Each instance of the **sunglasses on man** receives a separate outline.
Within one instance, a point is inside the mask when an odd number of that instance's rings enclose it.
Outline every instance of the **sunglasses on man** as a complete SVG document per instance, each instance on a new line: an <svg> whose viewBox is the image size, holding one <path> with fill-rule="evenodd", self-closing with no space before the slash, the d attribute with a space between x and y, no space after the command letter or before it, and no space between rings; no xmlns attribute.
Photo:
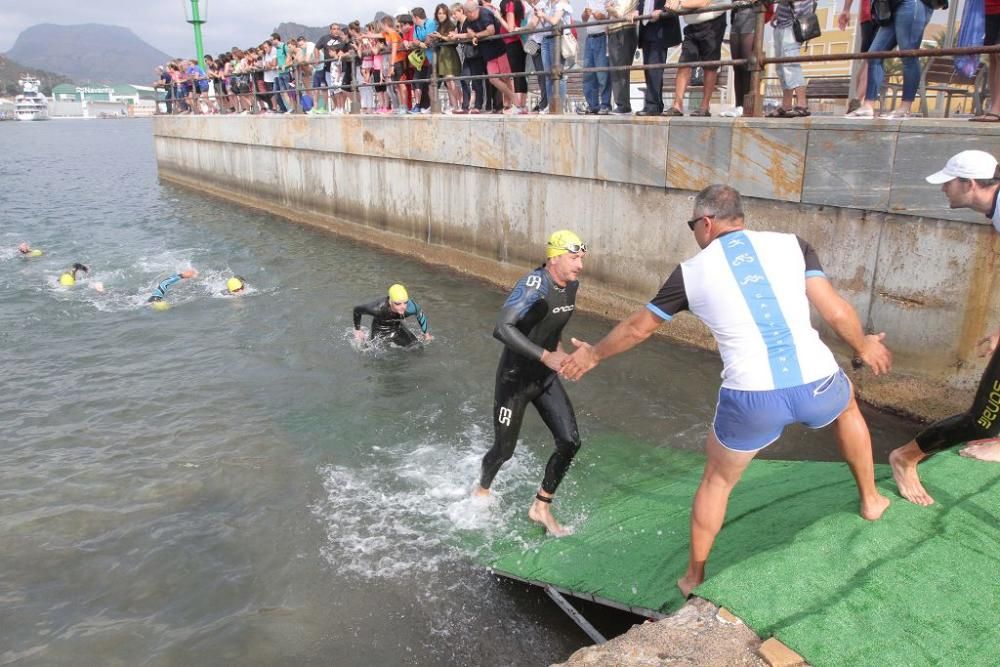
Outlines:
<svg viewBox="0 0 1000 667"><path fill-rule="evenodd" d="M713 215L702 215L687 221L687 226L688 224L690 230L694 232L695 225L703 219L710 219L716 217Z"/></svg>

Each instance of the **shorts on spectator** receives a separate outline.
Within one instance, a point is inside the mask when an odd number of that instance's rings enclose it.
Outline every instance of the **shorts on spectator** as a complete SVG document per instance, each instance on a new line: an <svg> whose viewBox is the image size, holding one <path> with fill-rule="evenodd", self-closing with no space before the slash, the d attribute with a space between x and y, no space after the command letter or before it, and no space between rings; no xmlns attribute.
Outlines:
<svg viewBox="0 0 1000 667"><path fill-rule="evenodd" d="M526 54L520 39L516 42L506 44L507 58L511 73L522 73L526 71ZM514 89L516 93L528 93L528 81L526 77L516 77L513 79L514 85Z"/></svg>
<svg viewBox="0 0 1000 667"><path fill-rule="evenodd" d="M713 428L716 436L723 446L733 451L750 452L761 450L778 439L787 425L800 423L811 429L823 428L837 419L849 405L852 397L851 383L841 369L829 377L798 386L764 391L745 391L721 388Z"/></svg>
<svg viewBox="0 0 1000 667"><path fill-rule="evenodd" d="M325 70L319 69L313 72L312 79L312 87L317 89L326 87L327 84L326 79L326 74Z"/></svg>
<svg viewBox="0 0 1000 667"><path fill-rule="evenodd" d="M511 74L510 64L505 52L496 58L487 61L486 66L488 74Z"/></svg>
<svg viewBox="0 0 1000 667"><path fill-rule="evenodd" d="M393 64L393 72L392 76L393 80L398 81L404 80L405 67L403 62L398 62Z"/></svg>
<svg viewBox="0 0 1000 667"><path fill-rule="evenodd" d="M324 75L326 86L328 88L335 93L339 92L340 86L336 84L334 80L335 78L334 73L327 71Z"/></svg>
<svg viewBox="0 0 1000 667"><path fill-rule="evenodd" d="M801 46L795 39L792 27L783 28L774 28L773 33L775 56L780 57L800 56ZM806 85L805 84L801 63L786 63L776 65L781 85L783 90L792 90Z"/></svg>
<svg viewBox="0 0 1000 667"><path fill-rule="evenodd" d="M726 16L723 14L713 19L702 23L685 25L679 62L686 62L719 60L721 56L721 49L726 28ZM718 66L704 68L709 70L718 69Z"/></svg>
<svg viewBox="0 0 1000 667"><path fill-rule="evenodd" d="M996 45L1000 39L1000 14L987 14L985 17L985 33L984 46Z"/></svg>
<svg viewBox="0 0 1000 667"><path fill-rule="evenodd" d="M736 34L754 34L756 26L756 13L754 7L744 7L732 10L730 19L731 33Z"/></svg>
<svg viewBox="0 0 1000 667"><path fill-rule="evenodd" d="M374 85L374 89L376 93L384 93L387 89L387 85L379 85L382 80L382 73L380 69L375 69L372 73L372 83L376 85Z"/></svg>

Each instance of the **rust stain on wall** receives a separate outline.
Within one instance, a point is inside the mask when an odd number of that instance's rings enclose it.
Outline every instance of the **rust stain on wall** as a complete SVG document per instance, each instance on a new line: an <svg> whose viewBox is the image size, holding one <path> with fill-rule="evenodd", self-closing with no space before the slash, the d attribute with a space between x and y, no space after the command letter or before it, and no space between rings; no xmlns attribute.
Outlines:
<svg viewBox="0 0 1000 667"><path fill-rule="evenodd" d="M986 331L991 323L987 321L991 301L994 295L997 282L995 273L1000 245L1000 237L990 228L977 231L974 237L973 258L973 267L970 273L969 289L965 304L958 347L959 362L969 360L975 352L976 343L990 331Z"/></svg>

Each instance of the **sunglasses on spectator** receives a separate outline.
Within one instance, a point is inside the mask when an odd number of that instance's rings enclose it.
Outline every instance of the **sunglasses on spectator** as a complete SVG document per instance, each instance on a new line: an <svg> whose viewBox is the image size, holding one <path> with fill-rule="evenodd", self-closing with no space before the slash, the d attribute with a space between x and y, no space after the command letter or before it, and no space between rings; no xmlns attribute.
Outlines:
<svg viewBox="0 0 1000 667"><path fill-rule="evenodd" d="M716 217L713 215L702 215L687 221L687 226L688 224L690 230L693 231L697 223L703 219L710 219Z"/></svg>
<svg viewBox="0 0 1000 667"><path fill-rule="evenodd" d="M588 250L587 244L583 243L577 244L573 243L569 243L559 246L549 244L548 243L549 247L562 249L574 254L582 252L587 252Z"/></svg>

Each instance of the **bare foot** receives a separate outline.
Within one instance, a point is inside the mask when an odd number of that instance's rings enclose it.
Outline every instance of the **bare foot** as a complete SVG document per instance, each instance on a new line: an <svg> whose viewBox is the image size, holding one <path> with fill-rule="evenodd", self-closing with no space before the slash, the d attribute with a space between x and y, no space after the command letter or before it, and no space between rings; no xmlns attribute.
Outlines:
<svg viewBox="0 0 1000 667"><path fill-rule="evenodd" d="M988 462L996 462L1000 463L1000 440L996 439L985 439L987 440L972 441L958 453L962 456Z"/></svg>
<svg viewBox="0 0 1000 667"><path fill-rule="evenodd" d="M890 453L889 460L894 478L901 496L913 503L923 506L928 506L934 503L933 499L921 484L917 471L917 462L908 459L902 451L905 447L894 450Z"/></svg>
<svg viewBox="0 0 1000 667"><path fill-rule="evenodd" d="M860 515L866 520L873 521L880 519L884 512L890 505L890 500L881 494L877 494L874 500L861 503Z"/></svg>
<svg viewBox="0 0 1000 667"><path fill-rule="evenodd" d="M677 581L677 585L685 599L688 598L696 587L703 583L703 579L695 577L686 573L685 576L681 578Z"/></svg>
<svg viewBox="0 0 1000 667"><path fill-rule="evenodd" d="M483 487L477 484L473 492L473 496L478 497L490 497L490 490Z"/></svg>
<svg viewBox="0 0 1000 667"><path fill-rule="evenodd" d="M555 537L561 537L571 535L573 531L571 528L562 526L558 523L552 514L548 503L535 500L529 510L528 515L531 520L543 526L549 534Z"/></svg>

